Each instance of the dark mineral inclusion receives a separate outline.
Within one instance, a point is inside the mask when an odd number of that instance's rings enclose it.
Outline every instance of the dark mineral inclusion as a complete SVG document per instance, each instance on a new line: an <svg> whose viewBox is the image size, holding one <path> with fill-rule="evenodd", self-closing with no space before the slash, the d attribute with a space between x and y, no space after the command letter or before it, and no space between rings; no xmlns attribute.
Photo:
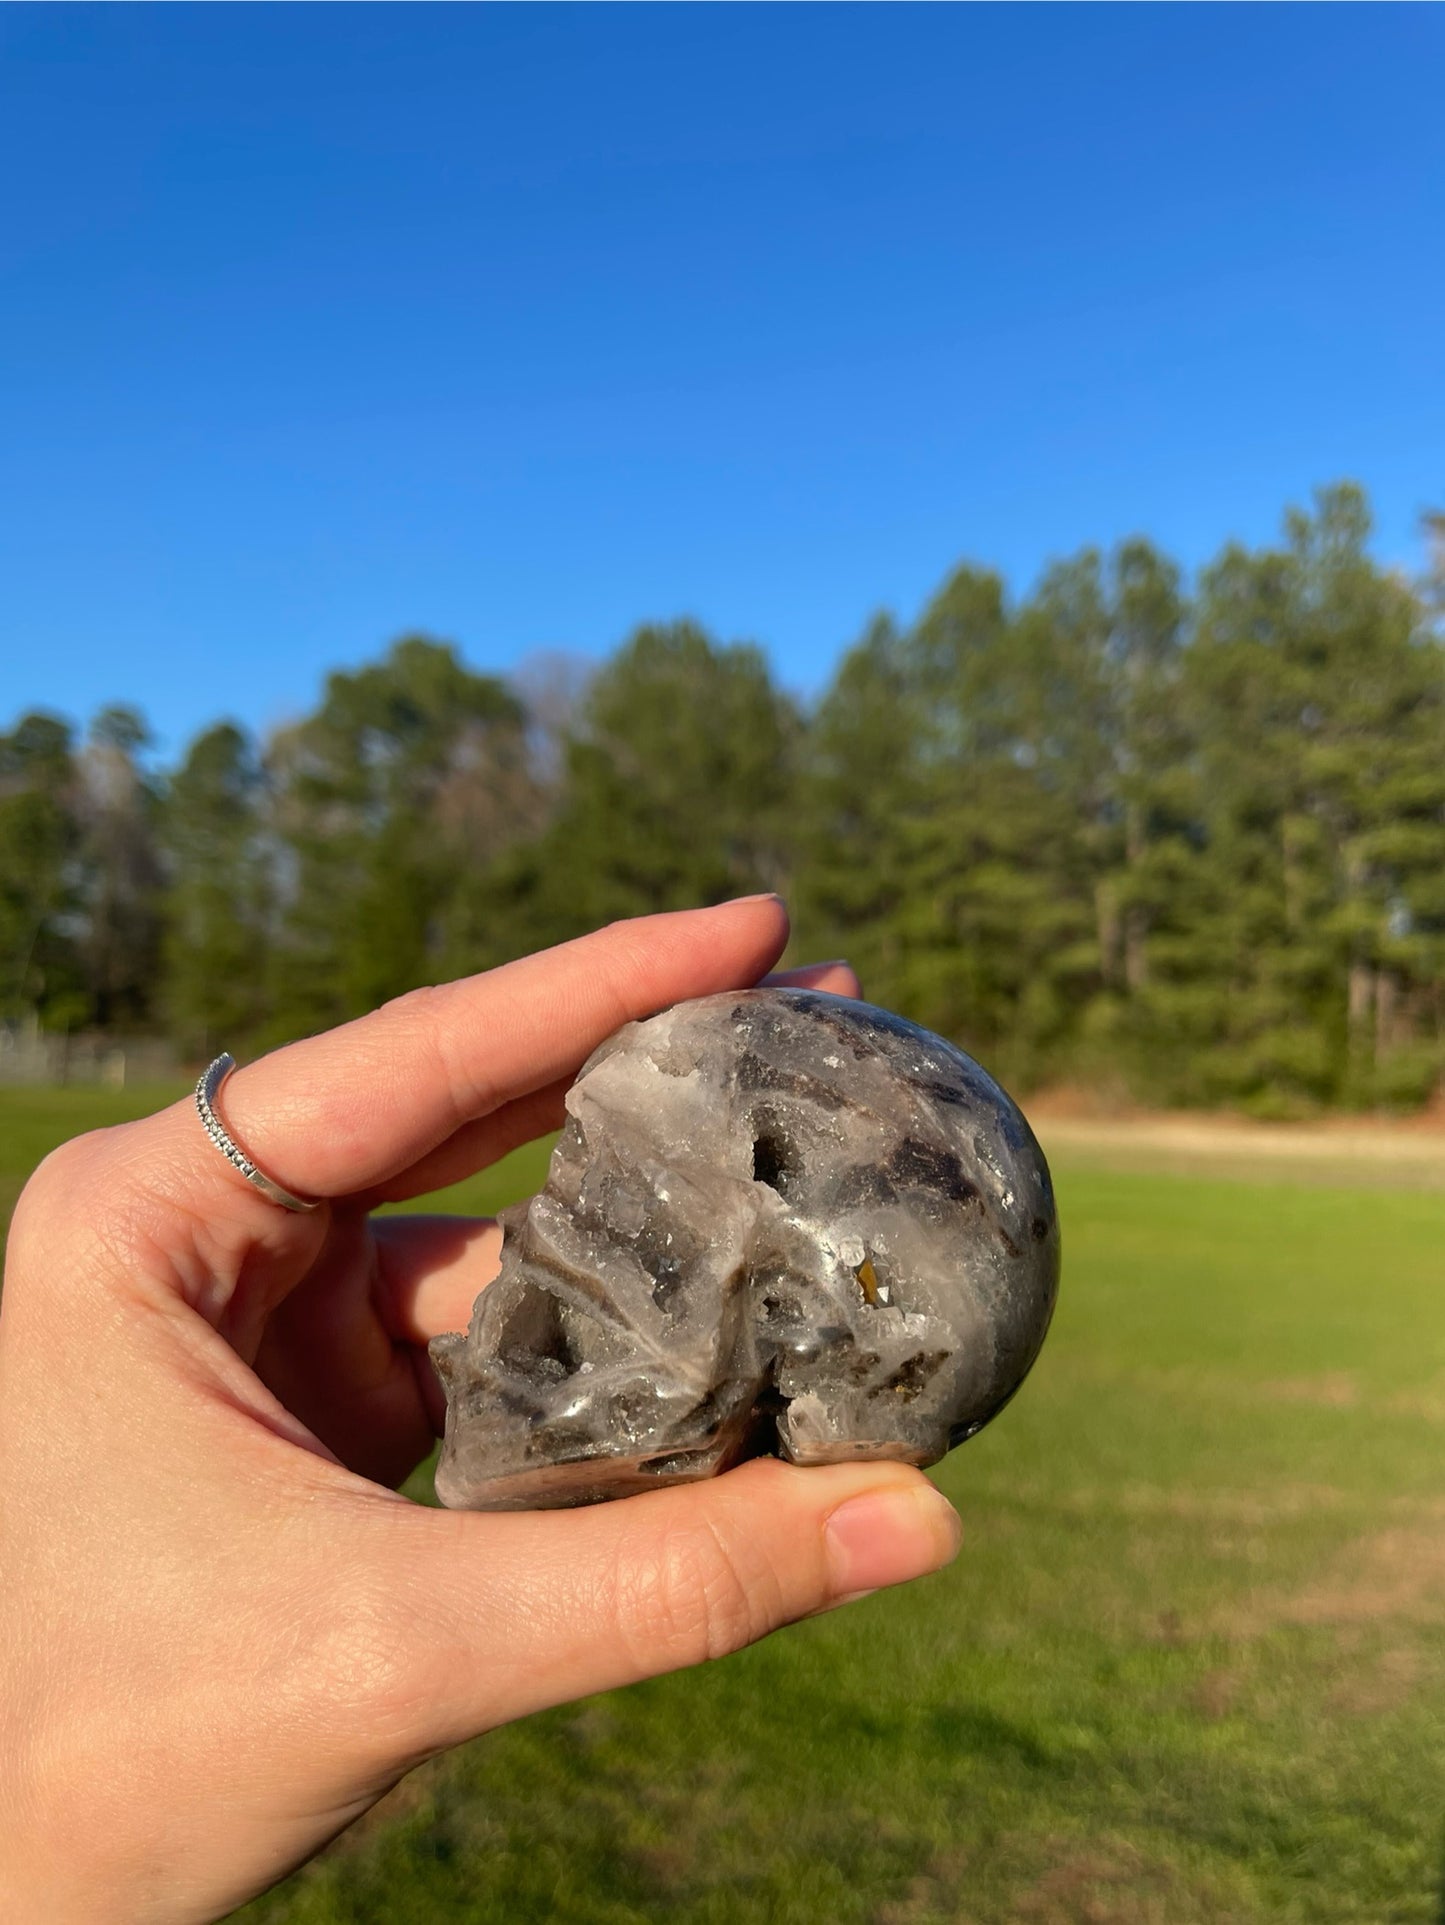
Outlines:
<svg viewBox="0 0 1445 1925"><path fill-rule="evenodd" d="M444 1504L485 1510L577 1505L712 1475L751 1455L774 1454L801 1465L884 1457L926 1466L988 1422L1016 1390L1040 1349L1055 1303L1061 1250L1052 1187L1043 1155L1019 1109L975 1062L942 1039L877 1008L810 990L762 989L701 998L624 1028L595 1051L567 1097L568 1119L541 1195L506 1212L501 1274L478 1298L468 1332L436 1338L430 1350L447 1392L446 1436L435 1486Z"/></svg>

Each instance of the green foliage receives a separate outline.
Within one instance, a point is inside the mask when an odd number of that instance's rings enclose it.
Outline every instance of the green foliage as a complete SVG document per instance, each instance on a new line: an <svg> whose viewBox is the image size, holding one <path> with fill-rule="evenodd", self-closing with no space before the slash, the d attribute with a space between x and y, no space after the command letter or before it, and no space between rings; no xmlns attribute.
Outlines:
<svg viewBox="0 0 1445 1925"><path fill-rule="evenodd" d="M1049 571L1031 602L1010 612L999 578L966 568L954 576L908 635L881 618L846 659L817 716L811 739L811 837L801 896L831 946L860 960L874 993L969 1043L1008 1078L1026 1085L1078 1055L1119 993L1143 990L1150 834L1168 823L1168 786L1182 751L1172 698L1182 615L1174 573L1146 545L1134 542L1105 568L1093 551Z"/></svg>
<svg viewBox="0 0 1445 1925"><path fill-rule="evenodd" d="M77 945L96 1026L120 1031L142 1025L151 1013L159 971L162 875L157 843L159 791L138 758L151 741L140 712L123 704L103 708L92 721L89 740L79 760L74 812L78 834L78 893L81 918Z"/></svg>
<svg viewBox="0 0 1445 1925"><path fill-rule="evenodd" d="M776 690L762 652L748 645L718 646L694 623L641 627L595 679L568 739L559 806L540 853L540 886L557 933L575 933L621 916L708 903L787 883L795 752L802 726L794 706Z"/></svg>
<svg viewBox="0 0 1445 1925"><path fill-rule="evenodd" d="M24 716L8 735L0 735L0 1019L29 1016L62 1023L83 1005L82 976L67 926L76 906L72 864L79 834L74 809L75 768L71 732L65 722L40 713Z"/></svg>
<svg viewBox="0 0 1445 1925"><path fill-rule="evenodd" d="M1231 546L1204 575L1191 607L1173 565L1142 541L1125 543L1104 563L1093 550L1049 570L1027 604L1010 611L996 577L961 569L906 635L881 619L846 658L809 735L809 840L800 895L807 930L863 963L873 993L963 1041L1024 1088L1053 1075L1110 1081L1166 1102L1229 1102L1276 1114L1334 1103L1408 1105L1426 1100L1445 1068L1445 653L1420 595L1369 560L1367 505L1355 487L1322 491L1313 515L1291 514L1283 547L1254 554Z"/></svg>
<svg viewBox="0 0 1445 1925"><path fill-rule="evenodd" d="M273 831L280 845L275 869L278 909L267 984L271 1026L280 1035L326 1027L443 973L452 922L482 870L538 819L536 785L527 762L525 716L520 701L496 678L466 670L452 646L413 635L397 643L382 662L353 674L333 674L318 713L274 739L268 757Z"/></svg>
<svg viewBox="0 0 1445 1925"><path fill-rule="evenodd" d="M169 787L163 810L162 841L170 862L163 953L167 1017L184 1049L201 1058L213 1056L224 1040L256 1034L267 1015L263 992L271 931L268 917L272 896L263 825L263 776L253 744L235 724L221 723L197 738Z"/></svg>
<svg viewBox="0 0 1445 1925"><path fill-rule="evenodd" d="M1187 692L1199 745L1203 869L1212 870L1211 972L1230 989L1211 1036L1198 1038L1198 1073L1223 1093L1272 1104L1375 1100L1396 1080L1420 1095L1440 1063L1442 964L1441 878L1445 875L1445 654L1423 631L1419 602L1404 585L1377 569L1364 551L1369 519L1360 492L1343 486L1320 495L1316 517L1291 516L1284 548L1252 555L1231 547L1204 576L1187 668ZM1419 1068L1401 1077L1401 1058L1415 1054Z"/></svg>
<svg viewBox="0 0 1445 1925"><path fill-rule="evenodd" d="M126 708L103 710L78 754L63 723L31 715L0 741L0 1021L170 1028L187 1052L265 1043L340 1021L416 984L481 969L619 917L780 888L794 904L800 953L849 955L873 996L962 1041L1018 1088L1069 1078L1168 1103L1232 1104L1279 1115L1331 1105L1415 1107L1445 1086L1445 567L1415 587L1372 561L1364 495L1341 484L1287 517L1282 542L1256 551L1228 545L1188 593L1177 566L1141 538L1054 563L1021 603L987 569L960 566L909 628L878 615L807 714L777 686L758 648L716 640L691 621L640 627L580 691L556 675L520 690L467 667L450 644L411 635L375 664L330 677L318 709L259 748L229 723L205 732L167 783L147 769L145 722Z"/></svg>

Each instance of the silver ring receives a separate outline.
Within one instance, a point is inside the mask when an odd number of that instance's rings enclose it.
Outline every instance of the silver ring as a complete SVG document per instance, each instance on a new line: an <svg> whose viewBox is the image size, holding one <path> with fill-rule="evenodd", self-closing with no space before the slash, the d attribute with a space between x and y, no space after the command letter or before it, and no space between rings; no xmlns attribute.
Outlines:
<svg viewBox="0 0 1445 1925"><path fill-rule="evenodd" d="M233 1166L257 1189L270 1200L293 1212L309 1212L319 1207L319 1201L308 1201L294 1195L262 1172L234 1141L221 1122L214 1105L222 1085L236 1066L234 1058L224 1051L203 1072L196 1086L195 1099L201 1121L210 1139Z"/></svg>

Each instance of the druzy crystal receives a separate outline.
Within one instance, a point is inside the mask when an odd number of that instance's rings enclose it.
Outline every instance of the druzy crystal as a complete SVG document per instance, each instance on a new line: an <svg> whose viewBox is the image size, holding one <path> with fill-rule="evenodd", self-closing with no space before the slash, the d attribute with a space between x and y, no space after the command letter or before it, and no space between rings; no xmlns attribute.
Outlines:
<svg viewBox="0 0 1445 1925"><path fill-rule="evenodd" d="M543 1193L505 1213L501 1273L477 1300L468 1332L436 1338L430 1350L447 1392L446 1436L436 1482L443 1503L486 1510L576 1505L711 1475L749 1456L772 1453L802 1465L886 1457L926 1466L991 1419L1018 1387L1042 1344L1057 1293L1060 1241L1048 1166L1021 1112L979 1065L943 1039L870 1005L807 990L761 989L700 998L624 1028L594 1052L573 1087Z"/></svg>

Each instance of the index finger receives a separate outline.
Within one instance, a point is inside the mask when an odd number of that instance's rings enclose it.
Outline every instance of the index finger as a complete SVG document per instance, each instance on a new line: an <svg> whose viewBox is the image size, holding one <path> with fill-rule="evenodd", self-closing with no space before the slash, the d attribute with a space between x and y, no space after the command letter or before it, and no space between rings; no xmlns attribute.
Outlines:
<svg viewBox="0 0 1445 1925"><path fill-rule="evenodd" d="M787 912L779 898L768 894L715 907L635 918L472 978L409 993L357 1021L278 1051L231 1075L222 1093L226 1126L257 1164L284 1187L306 1196L337 1197L368 1189L416 1162L470 1121L572 1074L598 1044L625 1022L652 1014L674 1002L754 983L777 960L788 938ZM215 1157L212 1175L234 1187L240 1179ZM197 1135L198 1166L207 1147Z"/></svg>
<svg viewBox="0 0 1445 1925"><path fill-rule="evenodd" d="M383 1202L404 1201L450 1185L495 1162L513 1148L562 1128L566 1120L565 1096L582 1059L551 1084L512 1099L485 1116L464 1124L417 1162L393 1174L363 1198L369 1208ZM763 985L807 987L854 999L862 994L857 975L846 962L836 961L809 965L764 976Z"/></svg>

